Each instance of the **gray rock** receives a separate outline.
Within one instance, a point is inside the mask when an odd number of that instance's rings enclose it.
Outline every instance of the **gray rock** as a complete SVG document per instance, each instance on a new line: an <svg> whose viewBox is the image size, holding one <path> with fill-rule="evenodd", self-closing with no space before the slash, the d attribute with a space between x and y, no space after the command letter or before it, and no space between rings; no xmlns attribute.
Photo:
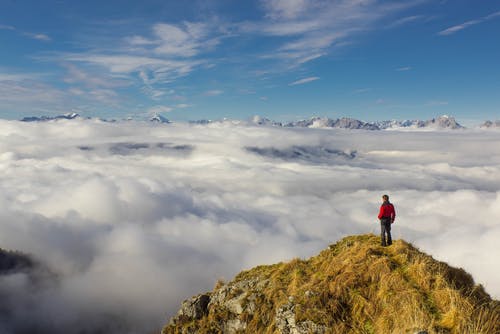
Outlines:
<svg viewBox="0 0 500 334"><path fill-rule="evenodd" d="M326 331L326 326L321 325L317 324L312 321L308 320L301 322L296 323L294 308L295 310L295 305L293 303L293 297L292 301L278 308L275 319L276 325L281 334L324 334Z"/></svg>
<svg viewBox="0 0 500 334"><path fill-rule="evenodd" d="M244 331L246 330L247 324L239 319L232 319L227 321L224 327L224 334L235 334L239 332Z"/></svg>
<svg viewBox="0 0 500 334"><path fill-rule="evenodd" d="M176 318L186 317L190 319L200 319L204 316L208 314L208 307L210 300L210 296L207 294L202 294L197 296L190 299L186 300L182 303L181 308L178 313Z"/></svg>

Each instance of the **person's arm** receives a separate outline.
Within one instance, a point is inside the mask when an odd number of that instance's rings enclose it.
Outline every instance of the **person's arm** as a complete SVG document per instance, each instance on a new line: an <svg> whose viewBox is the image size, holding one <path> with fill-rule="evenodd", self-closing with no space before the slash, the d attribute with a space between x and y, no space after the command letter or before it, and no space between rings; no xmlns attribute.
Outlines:
<svg viewBox="0 0 500 334"><path fill-rule="evenodd" d="M396 214L394 206L392 204L392 210L391 219L391 223L394 223L396 216Z"/></svg>
<svg viewBox="0 0 500 334"><path fill-rule="evenodd" d="M378 217L379 221L383 216L383 204L380 208Z"/></svg>

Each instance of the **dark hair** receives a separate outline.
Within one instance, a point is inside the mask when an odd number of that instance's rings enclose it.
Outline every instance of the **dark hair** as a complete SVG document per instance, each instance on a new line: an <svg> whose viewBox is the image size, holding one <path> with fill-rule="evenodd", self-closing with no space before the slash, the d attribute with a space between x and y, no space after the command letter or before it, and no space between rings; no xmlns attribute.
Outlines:
<svg viewBox="0 0 500 334"><path fill-rule="evenodd" d="M385 194L381 197L385 200L388 201L389 201L389 196Z"/></svg>

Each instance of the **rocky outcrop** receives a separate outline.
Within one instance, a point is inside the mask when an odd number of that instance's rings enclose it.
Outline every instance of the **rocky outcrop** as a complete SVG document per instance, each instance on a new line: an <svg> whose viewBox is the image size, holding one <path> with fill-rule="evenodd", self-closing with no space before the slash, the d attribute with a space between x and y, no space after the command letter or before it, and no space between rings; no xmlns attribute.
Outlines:
<svg viewBox="0 0 500 334"><path fill-rule="evenodd" d="M30 255L21 252L5 250L0 248L0 277L17 276L22 276L27 279L24 283L35 286L40 284L44 284L46 285L55 283L57 279L56 275L45 265L34 258ZM3 288L0 284L0 296L2 293Z"/></svg>
<svg viewBox="0 0 500 334"><path fill-rule="evenodd" d="M258 307L258 302L266 297L264 291L270 283L268 280L263 281L259 281L255 279L250 279L230 284L226 284L219 289L212 293L201 294L183 302L179 311L176 316L171 319L168 326L172 328L184 323L188 323L210 315L210 312L215 313L221 313L225 315L225 319L219 322L217 327L225 334L233 334L245 332L249 323L245 322L245 317L252 316L256 313ZM287 304L285 304L277 308L274 316L277 330L284 334L322 334L326 333L327 328L310 320L302 321L297 321L295 315L295 306L294 297L290 296ZM182 328L184 334L198 332L193 328Z"/></svg>
<svg viewBox="0 0 500 334"><path fill-rule="evenodd" d="M308 320L300 322L296 321L295 311L295 307L294 298L289 296L289 303L285 304L277 309L275 323L276 321L276 326L280 333L287 334L324 334L327 330L326 326L317 324L312 321Z"/></svg>
<svg viewBox="0 0 500 334"><path fill-rule="evenodd" d="M175 317L170 320L169 326L174 327L187 322L200 319L204 316L208 316L221 313L225 315L224 320L218 323L218 328L224 333L230 334L239 333L247 328L247 322L240 317L244 313L250 316L254 314L257 308L257 300L262 297L263 289L268 283L268 281L259 281L255 279L251 279L224 285L212 293L202 294L191 298L183 302L181 308ZM191 328L184 328L184 333L194 333Z"/></svg>
<svg viewBox="0 0 500 334"><path fill-rule="evenodd" d="M180 310L177 317L190 319L195 320L200 319L204 316L208 314L208 305L210 301L210 296L207 294L203 294L190 299L183 302Z"/></svg>
<svg viewBox="0 0 500 334"><path fill-rule="evenodd" d="M426 121L425 127L433 126L437 126L438 128L457 129L463 128L463 126L456 122L455 118L445 115Z"/></svg>

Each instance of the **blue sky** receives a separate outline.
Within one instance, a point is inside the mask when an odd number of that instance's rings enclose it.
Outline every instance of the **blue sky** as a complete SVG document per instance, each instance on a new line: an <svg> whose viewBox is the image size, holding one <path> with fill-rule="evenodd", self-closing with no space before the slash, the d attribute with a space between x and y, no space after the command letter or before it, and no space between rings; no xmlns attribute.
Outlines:
<svg viewBox="0 0 500 334"><path fill-rule="evenodd" d="M462 123L477 123L487 119L500 119L500 3L496 1L453 1L303 0L234 1L222 0L164 1L160 0L128 1L119 0L97 1L27 1L2 0L0 6L0 118L16 119L29 115L50 115L76 111L84 116L115 118L143 118L157 111L174 120L233 118L243 119L257 114L278 120L291 120L316 116L338 117L347 116L365 120L398 119L425 119L444 114L454 115Z"/></svg>

